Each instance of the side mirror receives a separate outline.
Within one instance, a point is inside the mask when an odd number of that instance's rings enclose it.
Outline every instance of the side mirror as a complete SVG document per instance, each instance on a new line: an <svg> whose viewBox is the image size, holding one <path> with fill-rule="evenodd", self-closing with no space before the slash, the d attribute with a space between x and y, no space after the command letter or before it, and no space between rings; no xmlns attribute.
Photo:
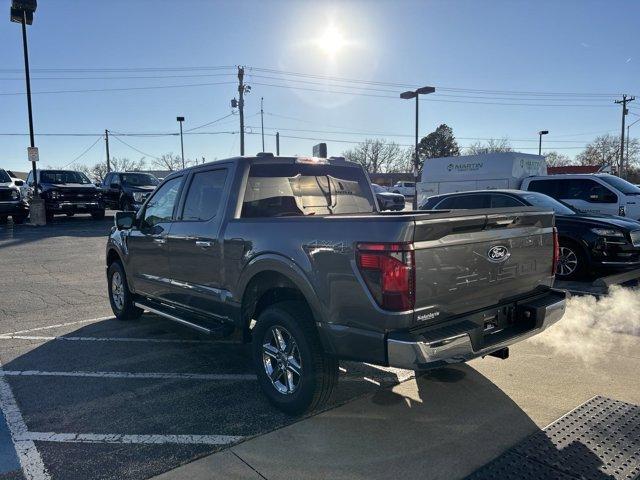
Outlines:
<svg viewBox="0 0 640 480"><path fill-rule="evenodd" d="M111 183L110 186L111 189L119 189L120 187L120 185L116 183Z"/></svg>
<svg viewBox="0 0 640 480"><path fill-rule="evenodd" d="M136 218L136 213L129 211L119 211L121 212L116 212L114 221L116 229L119 230L131 229L134 226Z"/></svg>
<svg viewBox="0 0 640 480"><path fill-rule="evenodd" d="M14 183L16 186L23 186L24 184L25 183L21 180L15 180Z"/></svg>

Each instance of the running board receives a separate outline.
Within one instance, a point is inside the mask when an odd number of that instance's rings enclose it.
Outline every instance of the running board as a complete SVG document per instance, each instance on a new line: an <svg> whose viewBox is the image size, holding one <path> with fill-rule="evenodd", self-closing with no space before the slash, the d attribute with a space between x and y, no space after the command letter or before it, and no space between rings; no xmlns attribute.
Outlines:
<svg viewBox="0 0 640 480"><path fill-rule="evenodd" d="M210 335L214 333L211 329L204 327L183 319L174 315L168 313L140 302L134 302L135 306L140 308L151 312L161 316L175 322L196 330L206 334Z"/></svg>

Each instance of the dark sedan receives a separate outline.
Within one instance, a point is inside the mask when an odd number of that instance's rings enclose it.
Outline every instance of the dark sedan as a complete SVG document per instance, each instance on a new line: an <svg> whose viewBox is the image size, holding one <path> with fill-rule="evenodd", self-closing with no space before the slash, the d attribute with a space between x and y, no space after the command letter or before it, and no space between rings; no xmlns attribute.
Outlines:
<svg viewBox="0 0 640 480"><path fill-rule="evenodd" d="M378 202L380 210L387 210L400 211L405 208L405 198L402 194L398 194L389 192L379 185L373 183L372 186Z"/></svg>
<svg viewBox="0 0 640 480"><path fill-rule="evenodd" d="M108 208L126 211L137 211L146 199L155 189L159 183L159 180L151 174L138 172L110 172L105 178L101 186L104 201Z"/></svg>
<svg viewBox="0 0 640 480"><path fill-rule="evenodd" d="M580 213L566 205L542 193L514 190L482 190L484 191L461 192L430 197L420 209L433 210L499 208L533 206L555 211L560 247L560 255L556 277L562 279L578 279L590 271L615 268L620 269L636 267L640 266L640 222L625 217L596 215Z"/></svg>

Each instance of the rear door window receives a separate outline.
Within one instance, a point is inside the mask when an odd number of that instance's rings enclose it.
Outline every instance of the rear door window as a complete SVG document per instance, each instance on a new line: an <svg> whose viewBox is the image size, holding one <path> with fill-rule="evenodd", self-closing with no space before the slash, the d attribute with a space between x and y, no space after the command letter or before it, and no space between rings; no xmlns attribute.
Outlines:
<svg viewBox="0 0 640 480"><path fill-rule="evenodd" d="M507 195L497 194L492 194L490 197L491 208L503 208L516 207L523 206L523 203L513 197Z"/></svg>
<svg viewBox="0 0 640 480"><path fill-rule="evenodd" d="M194 173L185 201L182 218L183 221L204 221L209 220L216 216L222 202L222 196L227 174L227 169L220 169Z"/></svg>
<svg viewBox="0 0 640 480"><path fill-rule="evenodd" d="M562 180L534 180L529 183L528 190L537 192L542 193L555 198L559 198L558 188Z"/></svg>

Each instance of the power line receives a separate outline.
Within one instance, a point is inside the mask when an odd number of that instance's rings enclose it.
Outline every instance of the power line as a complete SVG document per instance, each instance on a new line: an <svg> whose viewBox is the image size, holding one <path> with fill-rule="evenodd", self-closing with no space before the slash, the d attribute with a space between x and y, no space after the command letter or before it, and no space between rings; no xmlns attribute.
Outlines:
<svg viewBox="0 0 640 480"><path fill-rule="evenodd" d="M184 131L184 133L190 132L204 127L209 126L233 115L233 112L229 114L217 119L212 121Z"/></svg>
<svg viewBox="0 0 640 480"><path fill-rule="evenodd" d="M87 153L100 141L104 138L103 136L99 136L95 141L94 143L93 143L81 153L73 159L73 160L62 167L60 168L65 168L74 163L84 156Z"/></svg>
<svg viewBox="0 0 640 480"><path fill-rule="evenodd" d="M128 147L141 154L145 156L147 156L157 160L160 160L160 158L156 156L147 153L133 146L122 140L117 136L113 136L116 140Z"/></svg>
<svg viewBox="0 0 640 480"><path fill-rule="evenodd" d="M85 89L67 90L45 91L32 92L32 94L55 94L78 93L90 93L116 91L131 91L144 90L165 89L191 87L198 87L220 85L233 84L236 82L212 82L210 83L178 84L174 85L151 86L107 88L97 89ZM0 96L6 96L25 95L25 92L12 92L8 93L0 93Z"/></svg>
<svg viewBox="0 0 640 480"><path fill-rule="evenodd" d="M198 66L194 67L113 67L99 68L101 67L91 68L32 68L30 72L63 72L67 73L72 72L87 72L91 73L100 72L150 72L173 71L200 71L223 70L227 69L235 70L236 66ZM7 73L22 73L25 71L21 68L13 69L0 68L0 72Z"/></svg>

